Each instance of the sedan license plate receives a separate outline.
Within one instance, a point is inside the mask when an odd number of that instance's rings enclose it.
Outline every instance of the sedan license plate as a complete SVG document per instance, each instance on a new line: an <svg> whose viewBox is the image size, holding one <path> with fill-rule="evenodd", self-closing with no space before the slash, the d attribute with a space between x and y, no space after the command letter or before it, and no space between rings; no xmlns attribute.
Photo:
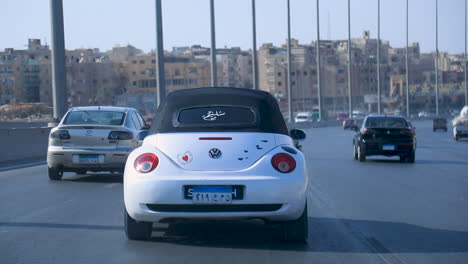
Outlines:
<svg viewBox="0 0 468 264"><path fill-rule="evenodd" d="M232 187L228 186L195 186L193 189L192 203L197 204L232 204Z"/></svg>
<svg viewBox="0 0 468 264"><path fill-rule="evenodd" d="M81 164L97 164L99 163L99 159L98 155L79 155L79 160L77 161Z"/></svg>
<svg viewBox="0 0 468 264"><path fill-rule="evenodd" d="M382 146L382 150L393 151L395 150L395 145L391 145L387 144Z"/></svg>

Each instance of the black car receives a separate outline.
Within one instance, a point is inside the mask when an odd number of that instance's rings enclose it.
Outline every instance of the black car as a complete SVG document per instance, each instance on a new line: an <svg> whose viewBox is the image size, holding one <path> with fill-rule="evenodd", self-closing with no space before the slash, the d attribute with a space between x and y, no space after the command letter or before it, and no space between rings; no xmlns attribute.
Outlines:
<svg viewBox="0 0 468 264"><path fill-rule="evenodd" d="M406 161L413 164L415 160L416 140L415 132L407 120L403 116L381 115L370 115L365 118L361 129L355 136L353 140L353 147L354 159L358 160L362 162L366 160L366 156L378 155L389 156L399 156L401 161Z"/></svg>
<svg viewBox="0 0 468 264"><path fill-rule="evenodd" d="M437 117L433 119L433 131L435 132L437 130L445 130L443 131L447 132L447 118Z"/></svg>

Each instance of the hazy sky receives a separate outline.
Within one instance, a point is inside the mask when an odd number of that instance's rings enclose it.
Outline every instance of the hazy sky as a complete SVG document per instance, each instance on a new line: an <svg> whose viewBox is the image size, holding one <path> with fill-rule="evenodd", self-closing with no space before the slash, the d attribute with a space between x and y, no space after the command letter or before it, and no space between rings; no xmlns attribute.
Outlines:
<svg viewBox="0 0 468 264"><path fill-rule="evenodd" d="M64 6L66 49L98 47L102 50L108 50L117 44L124 45L131 44L146 51L153 49L155 44L154 0L63 0ZM28 38L39 38L50 42L50 0L2 0L2 14L0 18L0 50L9 47L24 49ZM210 46L209 7L209 0L163 0L164 45L166 50L170 50L173 46L187 46L195 44ZM231 46L239 46L245 49L251 48L251 0L215 0L216 18L216 35L217 47ZM460 53L464 51L464 0L440 0L439 5L439 50ZM257 44L272 43L279 46L287 37L286 0L257 0ZM435 0L410 0L410 42L419 41L423 52L435 50ZM381 39L389 40L392 47L401 47L405 45L405 0L381 0ZM320 24L321 37L325 39L347 39L347 0L321 0ZM291 35L302 43L308 43L316 39L316 0L291 0ZM351 0L352 37L359 37L364 30L371 30L371 37L377 37L377 0Z"/></svg>

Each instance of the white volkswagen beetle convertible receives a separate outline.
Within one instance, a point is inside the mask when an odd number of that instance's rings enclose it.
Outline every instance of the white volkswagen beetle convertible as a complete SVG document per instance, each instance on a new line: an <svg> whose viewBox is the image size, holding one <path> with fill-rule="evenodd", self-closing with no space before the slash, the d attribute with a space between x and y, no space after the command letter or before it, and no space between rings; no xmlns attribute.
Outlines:
<svg viewBox="0 0 468 264"><path fill-rule="evenodd" d="M288 132L285 122L274 97L267 92L236 88L198 88L170 93L158 109L154 122L141 147L134 150L127 159L124 175L125 226L126 235L130 239L142 240L151 238L152 223L180 219L261 219L267 222L279 222L282 227L284 240L306 242L308 230L307 207L306 195L308 184L307 170L303 153L295 147L294 141L306 138L303 131L295 129Z"/></svg>

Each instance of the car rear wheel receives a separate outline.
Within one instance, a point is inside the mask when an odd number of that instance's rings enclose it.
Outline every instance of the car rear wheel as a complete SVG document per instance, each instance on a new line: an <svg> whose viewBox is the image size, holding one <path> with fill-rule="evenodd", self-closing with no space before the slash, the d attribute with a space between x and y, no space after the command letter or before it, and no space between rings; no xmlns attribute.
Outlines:
<svg viewBox="0 0 468 264"><path fill-rule="evenodd" d="M56 167L49 167L48 170L48 175L50 180L57 181L62 179L63 175L63 171L60 169Z"/></svg>
<svg viewBox="0 0 468 264"><path fill-rule="evenodd" d="M302 214L297 220L284 222L282 224L283 240L287 241L307 243L308 235L308 223L307 202L306 205Z"/></svg>
<svg viewBox="0 0 468 264"><path fill-rule="evenodd" d="M361 145L358 145L357 150L358 159L361 163L362 162L366 161L366 155L364 151L360 146Z"/></svg>
<svg viewBox="0 0 468 264"><path fill-rule="evenodd" d="M353 156L354 160L357 160L358 159L358 155L356 149L356 147L353 143Z"/></svg>
<svg viewBox="0 0 468 264"><path fill-rule="evenodd" d="M459 136L457 135L456 134L454 138L456 142L457 141L459 140Z"/></svg>
<svg viewBox="0 0 468 264"><path fill-rule="evenodd" d="M132 218L131 217L125 209L125 232L128 239L133 240L146 240L150 239L152 232L152 223L150 222L139 222Z"/></svg>
<svg viewBox="0 0 468 264"><path fill-rule="evenodd" d="M414 150L410 152L407 156L407 162L410 163L414 163L415 161L415 152Z"/></svg>
<svg viewBox="0 0 468 264"><path fill-rule="evenodd" d="M406 155L402 155L404 154L400 155L399 158L400 162L405 162L406 160Z"/></svg>

